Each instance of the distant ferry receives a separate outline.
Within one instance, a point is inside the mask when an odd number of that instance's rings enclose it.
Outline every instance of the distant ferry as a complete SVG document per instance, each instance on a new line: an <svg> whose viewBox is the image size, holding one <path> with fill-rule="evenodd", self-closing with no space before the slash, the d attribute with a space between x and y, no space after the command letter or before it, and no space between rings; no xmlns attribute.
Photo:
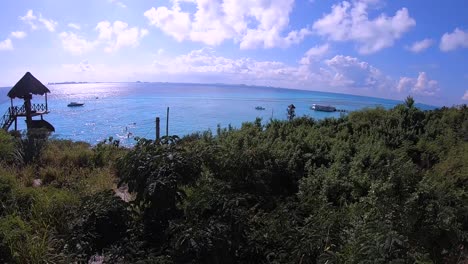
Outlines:
<svg viewBox="0 0 468 264"><path fill-rule="evenodd" d="M71 107L83 106L84 104L85 103L71 102L66 106Z"/></svg>
<svg viewBox="0 0 468 264"><path fill-rule="evenodd" d="M331 106L327 106L315 104L313 104L311 108L312 110L319 111L330 112L334 112L338 110L335 107Z"/></svg>

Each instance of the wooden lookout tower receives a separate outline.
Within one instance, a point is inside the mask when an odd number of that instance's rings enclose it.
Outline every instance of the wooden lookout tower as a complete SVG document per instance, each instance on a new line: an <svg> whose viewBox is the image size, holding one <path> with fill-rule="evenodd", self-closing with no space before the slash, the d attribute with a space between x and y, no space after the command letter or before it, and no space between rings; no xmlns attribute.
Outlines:
<svg viewBox="0 0 468 264"><path fill-rule="evenodd" d="M15 85L7 94L11 101L11 105L0 121L0 127L5 130L8 130L14 122L14 129L17 130L18 117L25 117L28 131L33 128L44 128L52 132L56 129L48 122L43 119L43 115L49 113L47 99L47 94L51 91L31 74L32 73L27 72ZM38 95L45 96L45 103L33 104L31 102L33 95ZM24 104L20 106L14 106L13 101L16 98L24 100ZM36 116L40 116L41 120L32 120Z"/></svg>

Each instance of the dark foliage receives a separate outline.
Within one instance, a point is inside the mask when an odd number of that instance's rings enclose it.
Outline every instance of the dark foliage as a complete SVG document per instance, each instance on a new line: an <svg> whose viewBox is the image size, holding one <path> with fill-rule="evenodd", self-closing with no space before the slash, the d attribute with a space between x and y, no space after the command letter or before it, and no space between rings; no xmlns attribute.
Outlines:
<svg viewBox="0 0 468 264"><path fill-rule="evenodd" d="M326 119L318 122L307 118L296 118L287 123L273 120L263 127L259 119L253 123L245 123L240 130L218 128L216 137L210 133L194 134L182 139L168 138L162 141L140 140L135 148L122 159L118 167L121 183L127 183L131 191L136 192L136 202L143 205L140 223L153 232L151 237L137 237L146 249L170 262L179 263L393 263L455 263L467 258L467 218L468 144L466 140L468 113L466 106L424 112L414 107L414 100L409 97L404 104L387 111L379 108L352 113L339 119ZM144 255L133 255L134 259L145 259Z"/></svg>
<svg viewBox="0 0 468 264"><path fill-rule="evenodd" d="M67 217L68 227L58 228L59 223L53 224L63 242L70 261L85 262L98 253L108 263L362 263L464 263L468 257L468 109L464 106L425 111L417 109L410 96L403 104L389 110L381 108L363 110L335 119L316 120L300 117L285 121L272 120L264 126L259 119L251 123L244 123L240 129L218 128L215 136L210 132L192 134L181 139L175 136L156 140L138 139L134 148L125 151L114 141L104 142L89 151L92 158L84 158L85 154L67 159L80 168L89 166L101 168L111 160L119 180L119 186L127 186L135 199L125 203L109 191L83 197ZM5 208L13 208L20 200L28 207L34 208L34 195L16 195L7 179L0 182L0 201ZM22 221L10 216L7 228ZM2 210L0 220L11 211ZM8 248L0 243L0 251ZM28 213L17 208L21 215Z"/></svg>
<svg viewBox="0 0 468 264"><path fill-rule="evenodd" d="M69 251L74 259L81 261L87 261L91 255L102 252L104 248L110 247L115 243L125 238L127 230L127 225L130 216L126 208L126 204L111 191L109 190L84 198L81 204L72 212L70 226L70 232L65 249Z"/></svg>

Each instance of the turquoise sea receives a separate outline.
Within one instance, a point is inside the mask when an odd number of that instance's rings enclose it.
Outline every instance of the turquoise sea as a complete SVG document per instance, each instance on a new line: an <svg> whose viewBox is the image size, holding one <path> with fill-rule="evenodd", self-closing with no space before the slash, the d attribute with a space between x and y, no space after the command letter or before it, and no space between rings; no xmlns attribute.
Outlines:
<svg viewBox="0 0 468 264"><path fill-rule="evenodd" d="M308 116L318 119L330 117L339 117L340 113L315 112L309 108L314 103L323 104L350 111L381 106L389 109L402 102L392 100L342 94L264 87L237 85L209 84L144 83L96 83L47 85L51 92L48 96L49 114L43 118L53 124L56 130L52 137L80 141L84 141L95 144L111 136L120 139L122 144L129 146L135 143L133 137L155 138L155 117L161 117L161 135L165 134L166 126L166 111L169 106L169 134L183 136L191 133L211 129L214 133L218 125L225 128L229 125L240 127L243 122L254 121L256 117L261 117L264 123L271 119L286 119L286 110L288 105L295 104L297 116ZM5 112L10 105L10 100L6 95L11 87L0 88L0 111ZM68 103L74 101L85 103L83 107L67 107ZM44 96L33 96L33 103L44 103ZM435 107L420 104L416 105L423 109L431 109ZM22 118L19 122L19 128L24 129L25 123ZM23 101L15 98L14 105L21 105ZM255 106L262 106L266 110L256 110Z"/></svg>

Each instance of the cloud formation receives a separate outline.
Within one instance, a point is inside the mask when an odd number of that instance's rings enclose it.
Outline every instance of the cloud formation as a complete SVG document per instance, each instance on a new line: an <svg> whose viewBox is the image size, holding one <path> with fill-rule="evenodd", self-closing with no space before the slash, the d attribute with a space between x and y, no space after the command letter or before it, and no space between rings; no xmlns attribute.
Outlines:
<svg viewBox="0 0 468 264"><path fill-rule="evenodd" d="M21 31L13 31L15 32L11 32L10 36L14 38L21 39L25 38L28 35L25 32Z"/></svg>
<svg viewBox="0 0 468 264"><path fill-rule="evenodd" d="M100 21L95 28L98 33L98 38L92 41L72 32L61 32L59 35L64 49L74 55L82 55L93 50L100 45L104 45L104 51L109 53L117 51L125 47L135 47L139 45L141 39L148 34L148 30L135 27L129 27L127 23L120 21L116 21L112 23L108 21Z"/></svg>
<svg viewBox="0 0 468 264"><path fill-rule="evenodd" d="M32 30L33 30L37 29L37 25L33 22L37 20L37 17L33 14L33 10L28 10L25 16L20 16L19 19L26 23L30 25Z"/></svg>
<svg viewBox="0 0 468 264"><path fill-rule="evenodd" d="M382 14L375 18L369 18L368 11L369 7L379 2L375 0L357 0L352 2L344 1L339 4L333 5L330 13L325 15L314 23L312 27L316 34L323 36L330 40L343 42L346 41L352 41L356 43L358 52L362 54L371 54L386 48L393 46L394 42L400 38L413 27L417 24L409 14L408 10L405 7L397 11L394 16L388 16Z"/></svg>
<svg viewBox="0 0 468 264"><path fill-rule="evenodd" d="M407 49L414 53L419 53L425 50L431 46L434 40L427 38L420 41L418 41L412 44L411 46L407 47Z"/></svg>
<svg viewBox="0 0 468 264"><path fill-rule="evenodd" d="M317 46L313 47L309 49L301 59L300 62L300 64L308 65L322 57L328 52L330 47L329 46L328 44L323 44L325 45Z"/></svg>
<svg viewBox="0 0 468 264"><path fill-rule="evenodd" d="M260 47L268 48L279 47L287 47L301 42L311 32L306 28L287 32L289 25L289 16L293 8L294 0L271 0L266 2L262 0L173 0L173 6L169 8L164 6L147 10L144 15L149 21L150 25L157 27L165 33L180 42L186 40L203 43L212 46L220 45L224 40L232 40L243 49L250 49ZM197 10L193 13L182 10L180 2L193 3Z"/></svg>
<svg viewBox="0 0 468 264"><path fill-rule="evenodd" d="M69 23L68 26L69 27L76 30L80 30L81 28L81 26L79 24L75 23Z"/></svg>
<svg viewBox="0 0 468 264"><path fill-rule="evenodd" d="M34 30L38 29L39 25L41 25L51 32L54 32L58 24L57 22L51 19L48 19L42 16L40 13L38 18L36 15L35 16L33 10L28 10L25 16L20 16L19 19L30 26L32 30Z"/></svg>
<svg viewBox="0 0 468 264"><path fill-rule="evenodd" d="M127 23L120 21L115 21L113 24L108 21L102 21L97 24L96 29L99 33L98 40L102 42L106 43L105 52L114 52L124 47L130 46L131 47L135 47L139 45L141 39L148 34L148 30L144 29L140 29L137 27L133 27L129 28Z"/></svg>
<svg viewBox="0 0 468 264"><path fill-rule="evenodd" d="M0 41L0 51L13 50L13 47L11 39L8 38L3 41Z"/></svg>
<svg viewBox="0 0 468 264"><path fill-rule="evenodd" d="M368 63L353 57L340 55L334 57L324 62L333 70L333 77L329 83L333 86L337 86L370 90L374 90L376 91L387 88L390 84L387 77L378 69Z"/></svg>
<svg viewBox="0 0 468 264"><path fill-rule="evenodd" d="M468 90L466 90L462 98L462 100L464 100L468 101Z"/></svg>
<svg viewBox="0 0 468 264"><path fill-rule="evenodd" d="M451 33L446 33L442 36L439 47L442 51L446 52L455 50L459 48L468 48L468 31L466 32L458 28L454 28L456 29Z"/></svg>
<svg viewBox="0 0 468 264"><path fill-rule="evenodd" d="M62 43L63 48L67 51L74 55L81 55L90 51L94 49L98 43L94 41L89 41L82 37L72 32L62 32L58 35Z"/></svg>
<svg viewBox="0 0 468 264"><path fill-rule="evenodd" d="M400 93L411 93L419 95L427 95L432 96L436 94L436 93L440 91L438 82L434 80L430 80L425 72L420 72L417 78L401 77L398 84L397 89Z"/></svg>
<svg viewBox="0 0 468 264"><path fill-rule="evenodd" d="M45 26L48 31L53 32L54 32L56 27L58 23L55 21L51 19L47 19L43 17L41 14L38 20Z"/></svg>
<svg viewBox="0 0 468 264"><path fill-rule="evenodd" d="M121 1L113 0L108 0L108 2L113 3L122 8L126 8L127 6L123 3Z"/></svg>

